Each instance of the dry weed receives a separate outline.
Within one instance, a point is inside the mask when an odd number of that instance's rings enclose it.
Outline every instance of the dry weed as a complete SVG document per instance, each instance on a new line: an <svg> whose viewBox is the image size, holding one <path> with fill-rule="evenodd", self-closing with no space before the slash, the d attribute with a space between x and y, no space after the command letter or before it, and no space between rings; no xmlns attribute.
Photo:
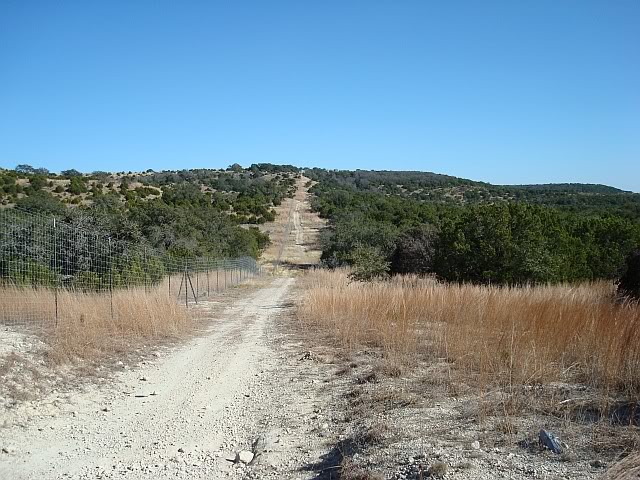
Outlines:
<svg viewBox="0 0 640 480"><path fill-rule="evenodd" d="M94 358L103 354L123 352L130 349L137 341L175 337L185 333L192 323L186 311L163 289L147 291L143 288L133 288L114 291L112 301L108 294L73 291L59 291L57 295L58 309L57 321L53 311L55 303L53 290L5 287L0 290L0 311L5 313L5 321L11 322L13 314L17 318L29 318L34 326L40 327L49 346L48 357L55 362L62 362L77 358L84 359Z"/></svg>
<svg viewBox="0 0 640 480"><path fill-rule="evenodd" d="M306 297L299 309L299 318L329 331L346 346L352 348L369 345L382 348L386 358L426 352L455 363L482 392L494 385L510 393L513 410L520 408L517 397L527 398L539 385L568 382L591 385L600 391L640 399L640 310L637 305L619 303L612 300L613 285L602 283L575 285L506 287L444 284L411 276L370 283L350 282L347 270L316 270L308 275Z"/></svg>

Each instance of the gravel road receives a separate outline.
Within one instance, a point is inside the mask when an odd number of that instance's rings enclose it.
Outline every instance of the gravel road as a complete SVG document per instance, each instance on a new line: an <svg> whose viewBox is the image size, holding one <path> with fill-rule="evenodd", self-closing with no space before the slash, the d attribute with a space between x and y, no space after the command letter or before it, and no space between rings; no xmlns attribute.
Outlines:
<svg viewBox="0 0 640 480"><path fill-rule="evenodd" d="M289 431L300 416L310 413L314 407L303 387L287 376L286 361L299 355L299 351L288 352L275 325L275 318L288 308L287 299L293 278L280 276L227 308L214 320L206 333L188 344L135 369L123 371L110 387L89 387L72 398L70 403L54 418L35 419L26 427L15 426L1 430L3 448L8 449L0 457L0 479L113 478L251 478L260 463L260 477L273 475L278 478L303 478L297 471L303 459L299 454L302 443ZM257 448L269 451L247 466L230 461L241 450L253 451ZM306 446L303 453L311 458L316 454Z"/></svg>

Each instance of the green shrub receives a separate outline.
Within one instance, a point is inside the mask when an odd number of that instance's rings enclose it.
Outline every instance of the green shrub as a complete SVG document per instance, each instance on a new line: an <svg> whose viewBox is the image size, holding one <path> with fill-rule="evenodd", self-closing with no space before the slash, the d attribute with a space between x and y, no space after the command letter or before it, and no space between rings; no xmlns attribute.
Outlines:
<svg viewBox="0 0 640 480"><path fill-rule="evenodd" d="M74 195L79 195L87 192L87 188L85 182L83 178L78 176L72 176L69 185L67 189L68 192Z"/></svg>
<svg viewBox="0 0 640 480"><path fill-rule="evenodd" d="M353 270L349 277L353 280L362 281L369 281L386 276L389 271L390 264L377 248L369 246L357 246L351 254L351 259Z"/></svg>

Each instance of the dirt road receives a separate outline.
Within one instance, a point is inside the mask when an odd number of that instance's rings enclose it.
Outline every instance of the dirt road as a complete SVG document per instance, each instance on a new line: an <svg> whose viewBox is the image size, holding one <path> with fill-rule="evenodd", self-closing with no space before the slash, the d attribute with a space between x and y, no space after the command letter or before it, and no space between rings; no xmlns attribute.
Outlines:
<svg viewBox="0 0 640 480"><path fill-rule="evenodd" d="M297 268L304 268L318 263L320 259L320 248L318 244L319 231L325 226L325 222L315 213L311 211L309 200L309 178L303 176L297 180L297 190L294 197L285 199L280 206L276 208L278 215L274 223L259 225L260 229L270 235L272 242L262 256L263 263L276 269L281 266Z"/></svg>

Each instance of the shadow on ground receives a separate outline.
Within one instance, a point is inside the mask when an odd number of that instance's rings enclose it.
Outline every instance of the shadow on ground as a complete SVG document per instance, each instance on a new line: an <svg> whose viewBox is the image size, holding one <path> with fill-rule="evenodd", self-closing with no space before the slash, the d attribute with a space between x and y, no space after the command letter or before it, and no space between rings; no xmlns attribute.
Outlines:
<svg viewBox="0 0 640 480"><path fill-rule="evenodd" d="M360 450L360 446L352 438L348 438L337 443L325 454L321 456L318 462L308 464L300 469L303 471L316 472L314 480L338 480L342 478L341 473L341 465L343 460L347 457L351 457Z"/></svg>

